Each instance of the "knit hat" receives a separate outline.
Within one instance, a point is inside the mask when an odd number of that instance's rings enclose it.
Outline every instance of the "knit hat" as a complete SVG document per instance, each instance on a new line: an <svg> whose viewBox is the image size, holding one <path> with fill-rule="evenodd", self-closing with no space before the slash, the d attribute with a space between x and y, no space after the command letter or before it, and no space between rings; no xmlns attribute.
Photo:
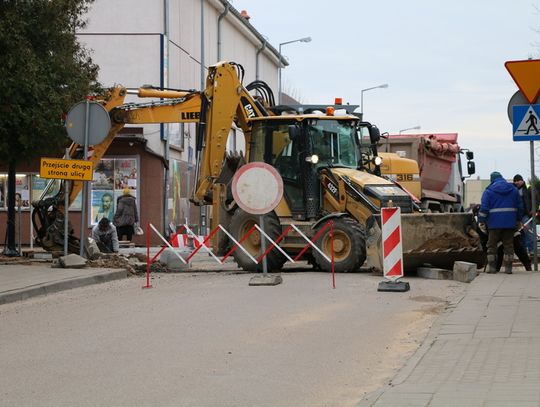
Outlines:
<svg viewBox="0 0 540 407"><path fill-rule="evenodd" d="M130 195L130 189L128 188L124 188L123 193L125 195Z"/></svg>
<svg viewBox="0 0 540 407"><path fill-rule="evenodd" d="M503 178L501 174L499 172L495 171L490 174L490 182L494 182L495 180L499 178Z"/></svg>
<svg viewBox="0 0 540 407"><path fill-rule="evenodd" d="M523 177L519 174L516 174L513 178L513 182L522 181L523 181Z"/></svg>

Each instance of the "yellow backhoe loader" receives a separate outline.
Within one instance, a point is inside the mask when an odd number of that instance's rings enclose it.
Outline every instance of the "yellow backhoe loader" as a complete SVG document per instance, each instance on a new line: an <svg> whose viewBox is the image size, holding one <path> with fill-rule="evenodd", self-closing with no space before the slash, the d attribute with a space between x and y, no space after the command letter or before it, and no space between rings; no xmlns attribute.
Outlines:
<svg viewBox="0 0 540 407"><path fill-rule="evenodd" d="M196 144L197 166L192 200L196 205L212 205L212 229L220 223L238 240L259 220L259 216L246 213L235 204L230 187L232 177L237 169L246 162L265 162L274 166L283 177L285 195L275 210L265 216L265 231L273 239L277 238L288 225L293 224L309 237L313 237L328 220L333 219L335 271L358 271L362 266L381 271L382 266L380 244L380 207L393 205L401 207L405 267L411 269L427 261L436 266L447 267L455 260L481 261L481 252L475 241L470 243L466 234L473 219L467 214L418 214L413 198L395 183L381 177L376 149L380 136L377 128L353 115L335 113L331 108L323 112L285 112L274 106L273 94L267 85L259 81L244 87L242 83L243 69L235 63L221 62L209 68L205 90L201 92L187 92L140 88L134 92L140 97L161 98L148 103L124 103L128 90L117 86L98 99L109 113L113 125L107 138L96 147L90 160L96 163L102 158L117 132L126 124L199 122ZM33 203L35 209L33 219L40 244L49 249L63 245L63 193L69 193L69 201L73 202L83 183L73 182L70 191L61 190L55 197ZM246 150L244 155L234 156L226 154L226 143L233 122L244 131ZM306 245L300 234L290 233L278 243L287 254L295 255ZM253 256L261 253L261 236L255 231L242 244ZM262 268L239 249L233 254L239 266L246 270L258 270ZM286 260L283 254L275 248L268 254L269 270L279 270ZM232 245L225 234L216 234L212 243L217 253L225 253ZM318 251L308 251L308 259L323 270L331 270L328 262ZM323 253L330 255L331 245L329 230L325 230L316 241ZM81 146L73 145L70 150L70 157L78 158ZM70 236L74 248L77 244L76 238ZM249 92L254 90L261 96L254 97Z"/></svg>

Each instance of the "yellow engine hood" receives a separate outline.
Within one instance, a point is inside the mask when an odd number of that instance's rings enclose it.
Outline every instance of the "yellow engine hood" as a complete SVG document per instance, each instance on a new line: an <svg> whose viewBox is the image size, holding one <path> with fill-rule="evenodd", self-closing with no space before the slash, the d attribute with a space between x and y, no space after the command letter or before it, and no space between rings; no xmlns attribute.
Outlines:
<svg viewBox="0 0 540 407"><path fill-rule="evenodd" d="M329 171L337 176L345 176L358 185L363 187L367 185L386 185L391 186L395 184L385 179L372 174L354 169L346 168L329 168Z"/></svg>

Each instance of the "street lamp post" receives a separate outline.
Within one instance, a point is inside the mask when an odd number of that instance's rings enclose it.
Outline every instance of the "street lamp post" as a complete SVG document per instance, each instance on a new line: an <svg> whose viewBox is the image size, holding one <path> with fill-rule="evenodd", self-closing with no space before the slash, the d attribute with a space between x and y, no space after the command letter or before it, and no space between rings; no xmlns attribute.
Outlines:
<svg viewBox="0 0 540 407"><path fill-rule="evenodd" d="M278 83L278 104L281 104L281 96L282 84L281 75L282 65L281 60L282 56L281 51L283 45L285 45L297 42L311 42L312 38L310 37L306 37L302 38L285 42L279 44L279 49L278 51L280 60L279 63L278 76L279 74Z"/></svg>
<svg viewBox="0 0 540 407"><path fill-rule="evenodd" d="M419 125L412 127L400 130L399 129L399 134L400 134L405 131L412 130L418 130L422 127Z"/></svg>
<svg viewBox="0 0 540 407"><path fill-rule="evenodd" d="M361 112L363 115L363 93L367 91L379 88L388 88L389 85L387 84L382 84L380 85L364 89L361 90L361 104L360 109L361 107Z"/></svg>

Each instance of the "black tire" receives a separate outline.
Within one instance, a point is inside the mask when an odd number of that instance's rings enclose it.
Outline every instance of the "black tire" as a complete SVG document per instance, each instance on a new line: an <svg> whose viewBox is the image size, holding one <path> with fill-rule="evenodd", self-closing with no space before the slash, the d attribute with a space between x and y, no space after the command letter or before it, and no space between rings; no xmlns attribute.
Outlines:
<svg viewBox="0 0 540 407"><path fill-rule="evenodd" d="M254 224L259 224L260 216L247 213L239 208L238 208L232 217L229 230L233 237L238 241L245 235ZM241 243L244 248L256 259L263 253L261 249L261 233L256 229L248 238ZM234 259L241 268L246 271L262 271L262 261L258 264L255 263L238 247L233 254ZM274 240L278 238L282 232L280 223L276 215L273 212L265 215L265 233ZM286 259L279 250L273 248L266 257L269 272L281 270ZM271 243L266 240L266 248L270 247ZM231 241L231 247L235 244Z"/></svg>
<svg viewBox="0 0 540 407"><path fill-rule="evenodd" d="M334 268L335 272L353 272L358 271L366 259L366 249L364 228L358 222L351 218L347 217L343 217L333 219L334 242ZM317 247L331 260L331 243L330 228L327 228L316 241ZM331 272L331 263L324 258L317 250L313 249L313 254L317 264L321 270ZM322 224L318 230L326 225Z"/></svg>

